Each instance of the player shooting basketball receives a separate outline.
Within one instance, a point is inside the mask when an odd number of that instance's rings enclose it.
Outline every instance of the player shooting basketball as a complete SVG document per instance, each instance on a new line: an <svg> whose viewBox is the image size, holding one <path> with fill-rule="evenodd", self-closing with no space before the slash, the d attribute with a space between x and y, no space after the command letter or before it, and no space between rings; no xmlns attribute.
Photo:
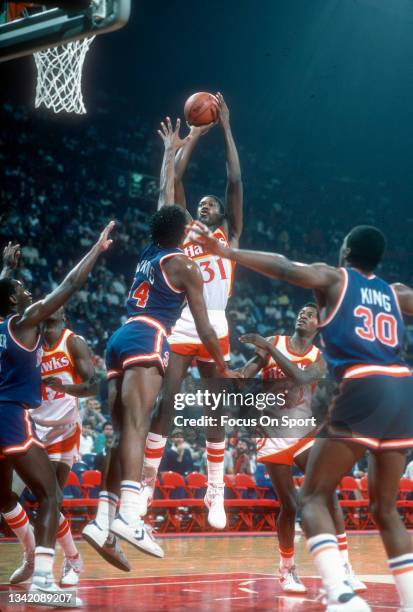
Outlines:
<svg viewBox="0 0 413 612"><path fill-rule="evenodd" d="M140 511L141 515L146 514L148 504L152 498L156 476L173 418L173 402L175 394L179 391L191 363L195 359L202 379L217 378L217 370L211 355L197 332L193 315L186 305L179 319L173 328L169 339L171 348L170 366L166 373L158 413L152 421L147 440L143 473ZM223 132L226 156L227 179L225 207L216 195L203 196L197 206L197 216L223 244L233 247L238 247L243 225L243 187L239 159L230 124L230 114L222 94L218 92L216 96L218 111L218 120ZM184 251L200 268L204 283L204 296L209 316L226 360L230 358L229 333L225 311L232 287L234 266L230 261L215 256L194 242L189 233L184 243ZM208 486L204 502L209 509L208 520L211 526L222 530L227 525L224 507L224 468L225 432L223 428L215 427L207 430L207 458ZM200 127L190 127L190 137L175 156L175 200L186 212L188 219L193 220L187 210L183 178L193 151L202 136L210 129L211 125ZM162 126L164 134L172 128L169 123Z"/></svg>
<svg viewBox="0 0 413 612"><path fill-rule="evenodd" d="M196 331L215 363L221 377L241 377L227 368L218 338L209 320L203 293L203 281L199 268L180 248L185 236L186 215L182 208L172 204L174 197L174 159L176 150L186 142L179 139L179 121L175 131L171 127L164 135L164 156L161 173L160 208L151 218L151 241L141 254L127 302L129 320L110 337L106 352L106 361L109 383L108 390L109 402L114 424L119 433L119 442L111 453L107 477L100 495L96 518L82 532L85 539L108 561L124 570L129 569L119 551L110 550L113 535L121 537L139 549L158 557L163 557L163 551L149 529L139 517L140 477L142 473L145 445L152 410L162 385L169 358L168 334L178 319L186 300L193 318ZM120 491L119 513L115 515Z"/></svg>

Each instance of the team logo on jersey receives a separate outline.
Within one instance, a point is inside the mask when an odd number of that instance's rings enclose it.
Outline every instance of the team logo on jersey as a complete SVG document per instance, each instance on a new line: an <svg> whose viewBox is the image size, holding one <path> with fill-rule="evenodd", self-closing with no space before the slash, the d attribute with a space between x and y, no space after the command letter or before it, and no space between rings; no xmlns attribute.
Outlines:
<svg viewBox="0 0 413 612"><path fill-rule="evenodd" d="M167 351L164 353L163 364L165 368L167 368L169 361L170 353L171 352Z"/></svg>
<svg viewBox="0 0 413 612"><path fill-rule="evenodd" d="M70 366L70 362L67 356L63 353L58 353L48 357L44 358L41 363L42 375L47 374L53 371L54 372L65 370Z"/></svg>

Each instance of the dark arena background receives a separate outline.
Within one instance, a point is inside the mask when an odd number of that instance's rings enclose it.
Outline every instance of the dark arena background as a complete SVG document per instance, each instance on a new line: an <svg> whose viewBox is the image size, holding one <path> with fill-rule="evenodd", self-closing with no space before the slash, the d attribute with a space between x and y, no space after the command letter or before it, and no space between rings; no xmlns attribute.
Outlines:
<svg viewBox="0 0 413 612"><path fill-rule="evenodd" d="M95 241L109 220L116 220L112 247L100 257L83 287L71 297L65 308L68 328L87 341L95 371L93 396L80 398L78 407L82 428L79 456L64 486L62 508L84 565L75 588L85 610L199 611L325 610L320 572L308 553L299 504L295 520L295 562L305 589L291 593L283 588L279 575L280 558L277 521L281 503L263 463L258 463L255 439L241 428L227 427L224 468L226 527L218 530L209 524L203 499L207 488L209 452L204 427L172 425L159 470L153 500L145 517L165 555L149 556L125 541L121 544L131 566L128 575L104 561L80 535L89 521L94 520L110 449L117 441L109 405L105 351L110 335L128 320L125 304L140 254L150 239L149 219L157 208L163 144L157 132L164 117L181 118L181 138L189 132L183 113L186 99L195 92L222 92L229 109L230 124L239 155L244 193L244 224L239 248L277 253L303 263L324 262L336 267L343 238L356 225L374 225L386 235L387 251L376 273L390 283L400 282L413 287L413 3L409 0L208 0L132 1L130 20L122 29L96 37L86 56L81 84L86 115L35 108L36 69L32 54L0 64L0 249L19 242L22 254L12 275L30 289L35 302L54 290ZM400 603L369 501L369 450L342 478L336 490L343 510L352 569L367 588L361 595L371 607L335 607L330 610L413 610L413 598ZM229 328L231 369L242 369L255 354L252 345L239 341L241 335L293 336L298 311L314 299L310 290L268 278L238 264L226 312ZM195 217L199 200L207 193L226 200L226 153L220 124L199 139L184 177L188 211ZM29 596L30 580L10 586L10 576L21 564L23 549L15 535L17 513L10 520L0 519L0 611L37 609L36 601L14 597ZM413 452L408 448L397 498L398 514L408 530L413 529ZM338 388L332 377L325 373L312 396L312 412L321 423ZM406 315L402 354L410 370L413 366L413 318ZM184 381L183 392L194 392L201 383L195 358ZM35 525L37 501L27 488L19 501ZM291 467L295 491L288 499L293 507L304 477L299 465ZM57 544L53 575L59 581L63 557ZM203 414L198 404L182 413L187 418ZM6 2L0 2L0 24L5 22ZM323 351L319 337L313 343Z"/></svg>

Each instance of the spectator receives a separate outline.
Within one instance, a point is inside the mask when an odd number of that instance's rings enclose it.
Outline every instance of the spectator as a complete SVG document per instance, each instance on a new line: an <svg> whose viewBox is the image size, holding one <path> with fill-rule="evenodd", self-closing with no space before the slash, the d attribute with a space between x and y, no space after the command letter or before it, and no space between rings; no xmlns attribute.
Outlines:
<svg viewBox="0 0 413 612"><path fill-rule="evenodd" d="M234 473L237 474L252 474L251 463L249 455L249 451L248 442L243 439L238 440L236 448L233 451Z"/></svg>
<svg viewBox="0 0 413 612"><path fill-rule="evenodd" d="M95 422L95 428L100 432L107 421L107 418L102 414L101 407L101 402L96 398L87 398L85 405L85 409L83 418L89 421L94 420Z"/></svg>
<svg viewBox="0 0 413 612"><path fill-rule="evenodd" d="M106 421L103 425L102 431L96 435L95 441L94 452L97 454L101 453L104 449L106 445L107 438L113 438L114 431L112 423L110 421Z"/></svg>
<svg viewBox="0 0 413 612"><path fill-rule="evenodd" d="M94 468L99 471L103 474L105 473L107 460L113 441L113 435L108 435L105 439L105 444L103 448L100 453L96 454L94 462Z"/></svg>
<svg viewBox="0 0 413 612"><path fill-rule="evenodd" d="M160 465L160 471L173 471L182 474L183 476L192 471L194 467L189 445L185 442L183 430L175 429L171 436L172 445L165 452Z"/></svg>
<svg viewBox="0 0 413 612"><path fill-rule="evenodd" d="M94 447L93 424L89 421L85 421L82 426L82 430L80 440L80 446L79 451L81 456L92 453Z"/></svg>

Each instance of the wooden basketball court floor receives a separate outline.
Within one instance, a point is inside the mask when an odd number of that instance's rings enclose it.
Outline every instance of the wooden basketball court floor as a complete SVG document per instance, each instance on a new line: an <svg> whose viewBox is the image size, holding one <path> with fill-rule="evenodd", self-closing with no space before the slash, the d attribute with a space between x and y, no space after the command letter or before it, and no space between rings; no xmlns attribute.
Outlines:
<svg viewBox="0 0 413 612"><path fill-rule="evenodd" d="M148 612L169 611L226 612L279 610L291 612L318 611L324 608L320 602L319 591L320 581L315 575L314 567L306 549L304 536L296 536L296 559L300 574L308 589L306 594L298 596L284 595L275 576L278 564L277 541L275 534L209 535L160 537L165 553L165 559L159 559L143 554L129 545L122 544L133 569L128 573L118 571L103 560L83 541L77 542L86 566L77 592L83 601L83 610L123 612L137 610ZM374 611L398 610L398 603L395 588L390 577L383 548L378 533L349 534L351 561L360 578L368 584L366 597ZM46 609L38 607L8 604L9 592L21 592L24 587L8 587L8 577L21 560L21 548L16 542L1 542L0 547L0 611L5 612ZM62 554L58 552L55 564L55 577L59 575Z"/></svg>

